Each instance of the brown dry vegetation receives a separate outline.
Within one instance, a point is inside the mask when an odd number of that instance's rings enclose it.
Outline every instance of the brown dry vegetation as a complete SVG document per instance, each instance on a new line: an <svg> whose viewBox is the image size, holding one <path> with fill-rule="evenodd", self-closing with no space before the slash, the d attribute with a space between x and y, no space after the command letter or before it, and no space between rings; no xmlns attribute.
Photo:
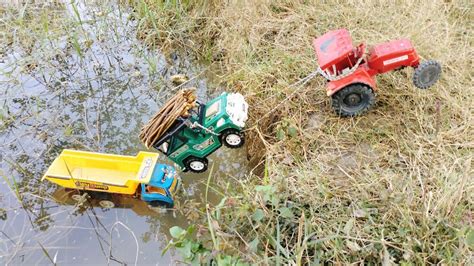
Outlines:
<svg viewBox="0 0 474 266"><path fill-rule="evenodd" d="M472 264L473 158L473 96L472 64L473 52L472 35L473 15L471 1L326 1L201 1L191 4L186 1L173 1L157 4L152 1L130 1L135 8L145 40L162 48L179 47L193 50L199 58L208 60L212 72L227 89L244 93L252 108L248 134L249 153L265 170L252 172L260 177L242 181L242 189L227 191L233 197L228 208L218 209L219 239L222 249L253 263L307 263L316 261L340 263L367 262L409 262L417 264ZM349 29L355 43L366 41L369 45L402 37L411 39L422 58L439 60L443 67L442 79L430 90L417 90L412 83L412 68L379 76L376 106L365 115L350 119L339 118L331 111L329 98L324 93L325 80L318 76L303 87L289 86L314 71L317 65L310 41L329 30L343 27Z"/></svg>

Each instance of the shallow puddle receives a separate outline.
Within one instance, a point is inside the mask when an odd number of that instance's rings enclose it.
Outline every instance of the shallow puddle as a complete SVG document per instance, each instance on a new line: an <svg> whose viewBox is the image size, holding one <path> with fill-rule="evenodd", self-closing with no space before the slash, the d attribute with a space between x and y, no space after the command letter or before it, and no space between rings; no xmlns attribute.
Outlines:
<svg viewBox="0 0 474 266"><path fill-rule="evenodd" d="M174 74L185 74L193 80L188 85L196 87L199 100L206 101L218 92L209 93L207 81L200 75L204 69L176 53L167 58L155 50L149 51L136 36L137 21L130 20L130 10L123 6L99 2L85 6L83 1L66 3L58 8L63 12L64 25L55 31L56 37L45 37L34 41L30 49L13 44L7 47L0 60L0 176L0 263L49 264L52 259L59 264L104 264L108 262L132 264L171 264L178 256L171 251L162 256L162 251L170 240L169 228L176 225L185 227L193 222L198 207L203 205L208 174L181 174L185 191L177 200L177 211L151 210L144 202L130 198L121 198L114 209L100 208L93 198L80 207L60 188L40 179L53 159L65 148L129 155L145 149L137 138L141 125L149 119L166 99L177 90L168 78ZM223 147L210 158L215 173L211 180L211 187L218 181L244 177L247 164L245 149L232 150ZM209 203L217 204L222 196L210 188ZM162 162L171 162L162 157Z"/></svg>

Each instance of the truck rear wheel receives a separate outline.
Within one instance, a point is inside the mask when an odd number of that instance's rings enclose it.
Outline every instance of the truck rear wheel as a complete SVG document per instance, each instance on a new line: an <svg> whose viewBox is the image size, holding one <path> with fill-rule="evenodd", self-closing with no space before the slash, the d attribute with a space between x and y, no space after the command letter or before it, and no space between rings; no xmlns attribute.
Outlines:
<svg viewBox="0 0 474 266"><path fill-rule="evenodd" d="M72 196L71 194L71 199L77 202L79 202L81 200L82 196L81 194L73 194Z"/></svg>
<svg viewBox="0 0 474 266"><path fill-rule="evenodd" d="M245 142L245 138L244 133L238 130L234 129L228 129L224 131L223 131L221 135L221 140L223 144L227 147L235 149L235 148L239 148L243 146Z"/></svg>
<svg viewBox="0 0 474 266"><path fill-rule="evenodd" d="M337 114L344 117L350 117L359 115L367 111L375 102L375 95L370 87L364 84L351 84L336 92L332 97L332 106Z"/></svg>
<svg viewBox="0 0 474 266"><path fill-rule="evenodd" d="M441 72L441 66L437 61L431 60L427 60L429 61L425 61L418 65L418 66L415 70L413 77L413 82L415 86L421 89L426 89L430 87L436 83L440 76Z"/></svg>
<svg viewBox="0 0 474 266"><path fill-rule="evenodd" d="M81 191L77 190L71 190L71 191L67 193L71 193L70 196L71 199L75 202L82 202L87 201L88 198L90 198L90 195L86 192Z"/></svg>
<svg viewBox="0 0 474 266"><path fill-rule="evenodd" d="M197 173L201 173L206 171L208 167L208 160L205 158L200 158L192 156L190 157L188 157L184 162L185 167L191 171Z"/></svg>
<svg viewBox="0 0 474 266"><path fill-rule="evenodd" d="M115 206L114 202L113 202L109 200L103 199L99 201L99 205L103 208L105 208L110 209L115 207Z"/></svg>

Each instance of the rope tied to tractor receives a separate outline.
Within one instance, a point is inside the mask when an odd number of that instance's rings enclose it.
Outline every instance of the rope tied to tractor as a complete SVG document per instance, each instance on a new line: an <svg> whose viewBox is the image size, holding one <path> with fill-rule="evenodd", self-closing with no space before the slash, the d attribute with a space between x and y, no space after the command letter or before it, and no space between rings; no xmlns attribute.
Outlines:
<svg viewBox="0 0 474 266"><path fill-rule="evenodd" d="M333 67L332 72L333 70L333 75L328 69L324 70L323 70L319 67L317 68L317 72L327 80L329 81L333 81L341 79L350 75L354 73L358 68L361 63L365 58L365 54L363 54L356 62L356 63L353 67L344 69L338 74L334 64L332 67Z"/></svg>
<svg viewBox="0 0 474 266"><path fill-rule="evenodd" d="M150 120L146 125L142 127L139 136L141 142L148 148L149 148L167 132L179 117L187 118L191 115L189 111L197 106L196 101L195 88L187 88L180 91L165 103L161 108Z"/></svg>
<svg viewBox="0 0 474 266"><path fill-rule="evenodd" d="M287 101L297 93L300 89L304 88L304 85L307 83L319 74L320 74L318 70L312 72L305 77L288 86L287 88L291 88L295 87L296 89L291 93L283 100L273 107L270 111L266 113L257 120L254 124L257 124L266 117L270 114L274 113L281 105Z"/></svg>

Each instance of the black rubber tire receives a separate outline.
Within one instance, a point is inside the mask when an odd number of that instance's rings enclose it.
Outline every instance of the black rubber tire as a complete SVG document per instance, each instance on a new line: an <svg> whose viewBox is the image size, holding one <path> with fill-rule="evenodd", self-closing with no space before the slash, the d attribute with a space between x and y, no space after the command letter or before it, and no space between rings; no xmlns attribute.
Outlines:
<svg viewBox="0 0 474 266"><path fill-rule="evenodd" d="M234 129L227 129L222 132L220 138L221 136L221 142L227 147L232 149L239 148L243 146L245 142L245 134L242 132L238 130ZM234 136L232 135L237 136L240 138L240 142L238 143L230 143L228 139L226 139L230 136Z"/></svg>
<svg viewBox="0 0 474 266"><path fill-rule="evenodd" d="M375 95L372 89L368 86L364 84L350 84L332 95L332 106L337 114L343 117L350 117L359 115L365 112L373 106L375 102Z"/></svg>
<svg viewBox="0 0 474 266"><path fill-rule="evenodd" d="M102 199L98 201L98 205L102 208L107 209L111 209L115 207L116 205L112 200L108 199Z"/></svg>
<svg viewBox="0 0 474 266"><path fill-rule="evenodd" d="M425 61L418 65L413 75L413 82L416 87L422 89L426 89L432 86L437 82L440 77L441 73L441 66L437 61L431 60L427 60L429 61Z"/></svg>
<svg viewBox="0 0 474 266"><path fill-rule="evenodd" d="M184 162L185 167L190 171L196 173L201 173L207 171L208 167L208 160L205 158L200 158L192 156L191 156L187 158L186 158ZM201 168L197 168L195 167L196 163L202 163L203 167ZM194 170L193 168L194 166Z"/></svg>

